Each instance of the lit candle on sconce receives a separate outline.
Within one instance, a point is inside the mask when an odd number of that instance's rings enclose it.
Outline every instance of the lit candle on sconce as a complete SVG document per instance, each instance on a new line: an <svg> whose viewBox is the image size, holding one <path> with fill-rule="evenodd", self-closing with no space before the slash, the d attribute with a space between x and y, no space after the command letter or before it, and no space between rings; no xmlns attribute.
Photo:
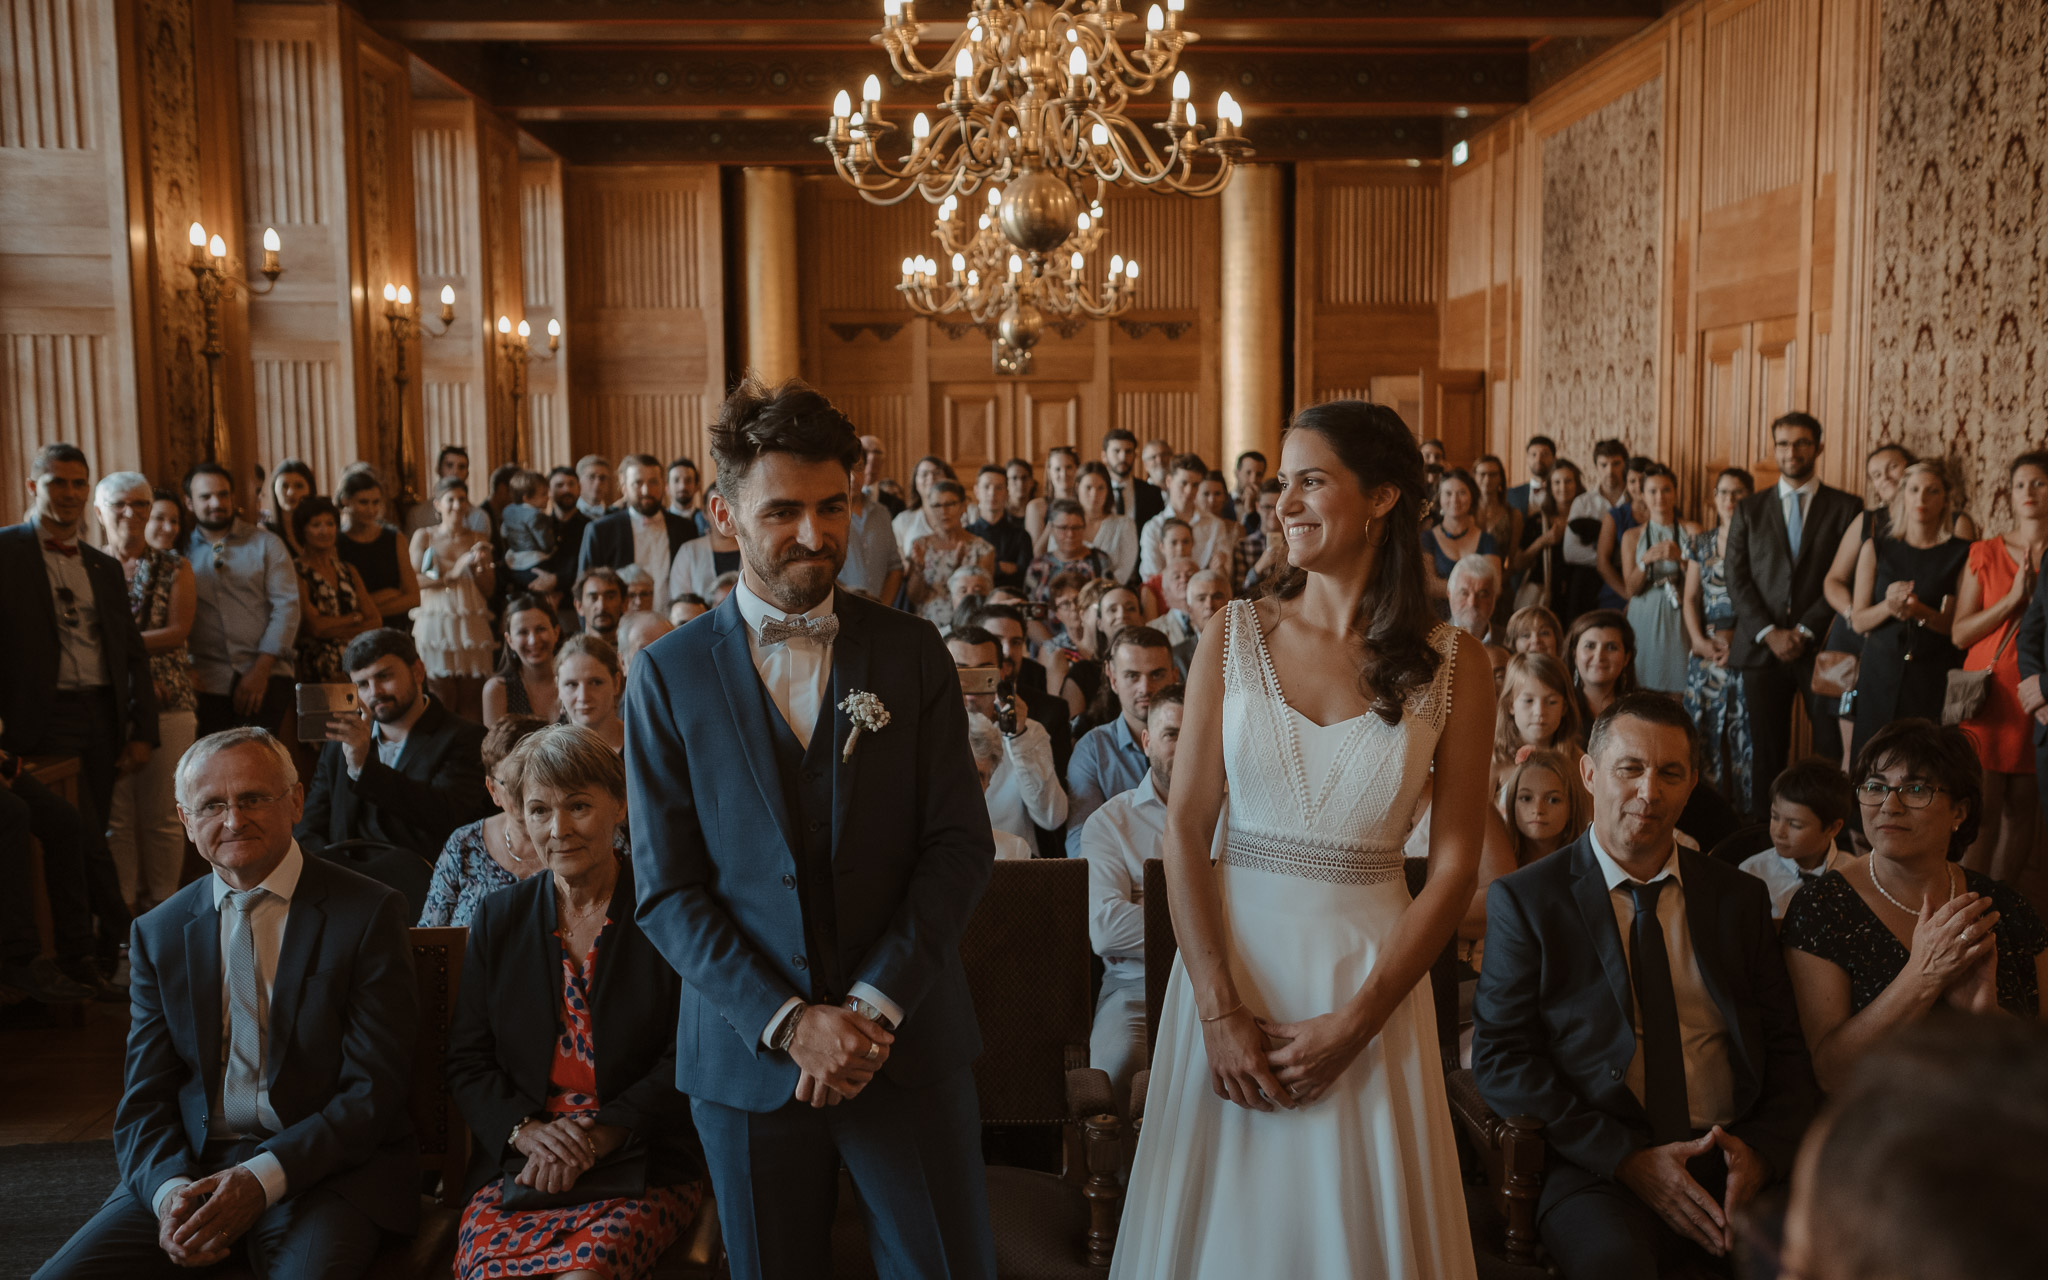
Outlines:
<svg viewBox="0 0 2048 1280"><path fill-rule="evenodd" d="M208 241L208 252L212 258L218 261L225 259L226 249L224 239L218 234L213 234Z"/></svg>
<svg viewBox="0 0 2048 1280"><path fill-rule="evenodd" d="M561 325L559 319L550 319L547 326L548 334L548 348L551 353L559 349L561 333Z"/></svg>
<svg viewBox="0 0 2048 1280"><path fill-rule="evenodd" d="M523 319L516 325L516 331L518 336L523 344L527 344L531 331L530 323Z"/></svg>
<svg viewBox="0 0 2048 1280"><path fill-rule="evenodd" d="M410 309L413 299L409 287L400 285L397 290L397 300L401 309Z"/></svg>
<svg viewBox="0 0 2048 1280"><path fill-rule="evenodd" d="M509 335L511 332L511 323L508 316L501 314L497 321L497 332L501 335Z"/></svg>
<svg viewBox="0 0 2048 1280"><path fill-rule="evenodd" d="M440 291L441 315L441 320L444 326L452 324L454 317L455 292L452 285L444 285Z"/></svg>
<svg viewBox="0 0 2048 1280"><path fill-rule="evenodd" d="M395 284L388 282L383 288L383 297L385 304L385 315L390 316L395 316L399 314L397 300L397 289Z"/></svg>
<svg viewBox="0 0 2048 1280"><path fill-rule="evenodd" d="M267 227L263 233L262 242L263 248L262 273L273 279L282 272L279 259L282 241L274 227Z"/></svg>
<svg viewBox="0 0 2048 1280"><path fill-rule="evenodd" d="M200 222L194 220L189 227L189 241L192 247L191 260L194 266L203 266L207 264L206 251L208 239L206 231Z"/></svg>

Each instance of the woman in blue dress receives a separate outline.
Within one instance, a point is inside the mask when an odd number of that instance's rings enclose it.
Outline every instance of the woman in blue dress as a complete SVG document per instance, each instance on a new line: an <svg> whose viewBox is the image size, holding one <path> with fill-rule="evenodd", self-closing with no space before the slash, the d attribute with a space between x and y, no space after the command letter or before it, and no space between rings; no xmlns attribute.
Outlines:
<svg viewBox="0 0 2048 1280"><path fill-rule="evenodd" d="M1689 639L1684 705L1699 730L1705 749L1707 779L1720 795L1739 808L1746 807L1750 793L1751 739L1740 670L1727 665L1736 617L1725 574L1726 541L1737 506L1752 494L1755 480L1747 470L1731 467L1718 474L1713 497L1715 524L1686 538L1686 577L1683 614Z"/></svg>
<svg viewBox="0 0 2048 1280"><path fill-rule="evenodd" d="M1626 613L1637 639L1636 671L1641 687L1675 695L1682 694L1686 686L1688 645L1682 618L1680 589L1685 580L1684 555L1681 539L1696 535L1698 527L1677 517L1675 476L1661 464L1653 464L1644 471L1641 486L1645 516L1643 523L1624 532L1621 542L1623 580L1630 593Z"/></svg>
<svg viewBox="0 0 2048 1280"><path fill-rule="evenodd" d="M1426 582L1428 593L1440 620L1449 621L1448 583L1452 568L1464 556L1476 554L1492 557L1498 571L1502 552L1491 533L1479 527L1476 516L1480 492L1471 474L1462 468L1453 468L1442 475L1437 487L1437 524L1420 532L1423 545L1430 557L1430 569Z"/></svg>

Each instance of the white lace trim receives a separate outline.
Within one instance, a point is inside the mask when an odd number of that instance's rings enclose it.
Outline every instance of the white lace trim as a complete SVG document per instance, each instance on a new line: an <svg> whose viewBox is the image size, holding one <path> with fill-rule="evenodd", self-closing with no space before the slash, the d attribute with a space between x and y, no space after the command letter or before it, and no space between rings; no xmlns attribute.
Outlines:
<svg viewBox="0 0 2048 1280"><path fill-rule="evenodd" d="M1228 864L1331 883L1370 885L1384 882L1404 875L1402 846L1360 847L1338 845L1233 829L1221 859Z"/></svg>

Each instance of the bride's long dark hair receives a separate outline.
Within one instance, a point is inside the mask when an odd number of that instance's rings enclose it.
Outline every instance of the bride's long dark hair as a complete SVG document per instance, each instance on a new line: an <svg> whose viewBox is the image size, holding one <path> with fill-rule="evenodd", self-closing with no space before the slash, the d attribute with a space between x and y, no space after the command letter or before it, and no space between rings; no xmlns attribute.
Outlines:
<svg viewBox="0 0 2048 1280"><path fill-rule="evenodd" d="M1356 604L1353 627L1362 648L1358 685L1374 712L1390 725L1398 725L1407 695L1434 680L1441 659L1428 640L1439 621L1427 597L1420 532L1428 488L1423 460L1413 434L1391 406L1357 400L1338 400L1309 407L1295 416L1288 431L1313 431L1325 440L1364 490L1391 484L1397 491L1396 503L1382 520L1374 571ZM1307 571L1291 565L1275 583L1271 594L1282 601L1298 597L1306 587Z"/></svg>

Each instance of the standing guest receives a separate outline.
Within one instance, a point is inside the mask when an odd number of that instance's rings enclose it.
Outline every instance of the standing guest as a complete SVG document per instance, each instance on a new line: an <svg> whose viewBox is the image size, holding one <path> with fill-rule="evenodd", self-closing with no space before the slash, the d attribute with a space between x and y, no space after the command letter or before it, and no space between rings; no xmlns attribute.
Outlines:
<svg viewBox="0 0 2048 1280"><path fill-rule="evenodd" d="M1513 835L1515 868L1522 868L1575 842L1591 820L1591 800L1579 780L1577 761L1579 754L1575 746L1569 753L1537 748L1520 753L1519 760L1507 774L1500 787L1500 806Z"/></svg>
<svg viewBox="0 0 2048 1280"><path fill-rule="evenodd" d="M575 508L593 524L613 511L614 472L611 462L599 454L588 454L578 459L575 468L578 493ZM578 543L579 557L582 545Z"/></svg>
<svg viewBox="0 0 2048 1280"><path fill-rule="evenodd" d="M616 571L599 565L584 574L577 581L575 591L576 608L582 632L603 640L616 648L618 624L625 611L623 586Z"/></svg>
<svg viewBox="0 0 2048 1280"><path fill-rule="evenodd" d="M886 458L886 447L879 436L864 435L860 437L863 455L861 475L859 488L870 501L877 502L885 508L890 519L901 513L905 505L901 498L888 490L895 482L888 480L883 469Z"/></svg>
<svg viewBox="0 0 2048 1280"><path fill-rule="evenodd" d="M1523 654L1510 659L1498 698L1488 795L1500 797L1502 781L1529 751L1554 751L1568 763L1567 778L1574 778L1584 725L1565 668L1557 659L1541 654Z"/></svg>
<svg viewBox="0 0 2048 1280"><path fill-rule="evenodd" d="M682 984L636 923L634 871L613 850L625 812L625 777L617 756L574 726L553 726L526 740L518 753L525 826L547 870L482 902L472 920L447 1057L450 1090L473 1135L455 1267L458 1278L534 1274L641 1280L694 1220L702 1197L702 1156L683 1096L675 1090L677 1020ZM611 1161L624 1148L632 1177Z"/></svg>
<svg viewBox="0 0 2048 1280"><path fill-rule="evenodd" d="M1079 738L1068 769L1067 856L1080 856L1080 838L1090 816L1111 796L1137 786L1150 767L1140 738L1153 696L1178 681L1168 639L1149 626L1127 625L1113 633L1105 648L1106 679L1092 707L1100 721Z"/></svg>
<svg viewBox="0 0 2048 1280"><path fill-rule="evenodd" d="M2037 582L2044 548L2048 548L2048 452L2030 451L2018 456L2009 469L2008 491L2015 527L2009 532L1974 543L1958 590L1952 640L1967 653L1965 670L1989 672L1982 709L1961 725L1971 738L1984 768L1984 811L1979 838L1964 856L1964 866L2007 884L2019 883L2039 833L2039 796L2032 751L2035 723L2020 702L2020 649L2014 644Z"/></svg>
<svg viewBox="0 0 2048 1280"><path fill-rule="evenodd" d="M1156 487L1165 490L1170 481L1174 456L1171 443L1163 439L1155 438L1146 441L1140 451L1140 462L1146 479Z"/></svg>
<svg viewBox="0 0 2048 1280"><path fill-rule="evenodd" d="M1248 535L1259 532L1268 527L1260 521L1259 496L1266 482L1268 460L1262 452L1252 450L1239 453L1234 465L1235 490L1231 499L1231 516L1241 524Z"/></svg>
<svg viewBox="0 0 2048 1280"><path fill-rule="evenodd" d="M1643 522L1622 534L1620 555L1628 598L1626 613L1637 640L1637 675L1642 687L1678 696L1686 692L1688 647L1680 591L1686 580L1684 542L1698 535L1698 526L1677 516L1677 484L1675 476L1662 464L1653 464L1642 473Z"/></svg>
<svg viewBox="0 0 2048 1280"><path fill-rule="evenodd" d="M1566 641L1582 722L1589 725L1614 701L1639 689L1634 667L1636 647L1634 633L1625 615L1613 610L1598 609L1585 612L1573 624Z"/></svg>
<svg viewBox="0 0 2048 1280"><path fill-rule="evenodd" d="M1239 542L1238 553L1233 566L1233 580L1238 590L1246 594L1276 578L1287 568L1287 538L1277 519L1277 510L1283 489L1278 479L1263 482L1257 499L1258 529L1247 533Z"/></svg>
<svg viewBox="0 0 2048 1280"><path fill-rule="evenodd" d="M1483 643L1491 642L1497 603L1501 590L1501 571L1497 560L1486 555L1468 554L1457 561L1450 570L1447 585L1447 602L1450 624L1468 632Z"/></svg>
<svg viewBox="0 0 2048 1280"><path fill-rule="evenodd" d="M534 716L547 723L560 719L560 706L556 688L556 655L561 636L554 609L538 595L522 594L511 597L506 603L503 619L505 641L498 669L482 690L483 725L491 729L508 716Z"/></svg>
<svg viewBox="0 0 2048 1280"><path fill-rule="evenodd" d="M1506 645L1513 654L1538 653L1557 658L1562 657L1564 630L1554 613L1540 605L1532 605L1515 611L1510 617L1504 635Z"/></svg>
<svg viewBox="0 0 2048 1280"><path fill-rule="evenodd" d="M1626 595L1620 572L1619 537L1639 521L1637 478L1639 472L1625 445L1619 439L1605 439L1595 443L1593 481L1599 501L1597 506L1588 502L1586 512L1575 510L1573 516L1594 515L1602 524L1596 540L1598 552L1594 568L1601 582L1594 607L1624 609Z"/></svg>
<svg viewBox="0 0 2048 1280"><path fill-rule="evenodd" d="M668 464L666 473L668 502L666 510L670 513L688 520L696 527L698 537L707 534L710 528L709 518L700 503L701 488L700 473L695 461L687 457L679 457Z"/></svg>
<svg viewBox="0 0 2048 1280"><path fill-rule="evenodd" d="M1193 538L1189 553L1200 568L1209 568L1228 573L1237 540L1243 535L1240 525L1201 508L1198 493L1210 471L1198 455L1185 454L1172 458L1166 508L1141 527L1139 574L1148 578L1161 573L1168 559L1162 540L1168 521L1184 522Z"/></svg>
<svg viewBox="0 0 2048 1280"><path fill-rule="evenodd" d="M1139 740L1149 766L1138 786L1109 797L1088 820L1080 834L1079 850L1089 867L1089 929L1092 948L1106 966L1090 1035L1089 1066L1108 1073L1117 1114L1129 1115L1130 1080L1150 1056L1146 1033L1144 863L1162 856L1169 795L1184 709L1180 686L1168 686L1152 699Z"/></svg>
<svg viewBox="0 0 2048 1280"><path fill-rule="evenodd" d="M168 899L180 885L185 838L176 818L172 785L178 759L196 738L196 699L186 645L196 608L196 584L189 564L175 551L181 510L173 494L153 492L141 473L123 472L104 477L96 488L96 507L108 535L108 550L120 563L128 584L127 598L147 657L158 712L158 743L146 763L116 778L108 818L108 841L125 903L137 915Z"/></svg>
<svg viewBox="0 0 2048 1280"><path fill-rule="evenodd" d="M1861 506L1853 496L1819 482L1815 464L1823 447L1821 423L1806 413L1795 412L1780 416L1771 427L1774 458L1781 476L1776 486L1745 501L1738 507L1726 541L1724 570L1736 617L1728 664L1740 670L1753 747L1750 792L1746 809L1754 819L1766 811L1765 781L1783 771L1790 753L1793 706L1802 698L1808 699L1814 752L1834 759L1842 756L1833 707L1809 695L1816 642L1827 633L1832 611L1823 589L1828 561Z"/></svg>
<svg viewBox="0 0 2048 1280"><path fill-rule="evenodd" d="M1794 896L1807 884L1813 883L1832 870L1848 864L1848 855L1838 852L1834 843L1852 814L1855 796L1845 775L1829 761L1813 757L1790 766L1772 782L1769 833L1770 847L1742 861L1740 869L1761 879L1771 891L1773 918L1782 920Z"/></svg>
<svg viewBox="0 0 2048 1280"><path fill-rule="evenodd" d="M488 497L482 505L485 513L492 520L492 531L502 543L502 534L496 526L502 515L516 502L511 489L511 480L521 469L516 463L505 463L493 469L488 479Z"/></svg>
<svg viewBox="0 0 2048 1280"><path fill-rule="evenodd" d="M346 473L338 487L336 500L341 512L341 537L335 545L338 558L355 569L385 625L409 630L412 610L420 604L420 592L406 542L402 542L396 529L384 522L388 507L382 486L375 473L366 469Z"/></svg>
<svg viewBox="0 0 2048 1280"><path fill-rule="evenodd" d="M305 856L291 836L303 799L288 748L261 729L239 728L202 738L181 759L176 780L179 816L211 872L135 923L130 953L133 1010L121 1096L114 1123L119 1185L98 1211L37 1274L44 1280L176 1275L238 1257L262 1280L348 1280L367 1275L387 1233L412 1233L418 1216L418 1159L407 1100L418 1013L404 908L398 893L326 860Z"/></svg>
<svg viewBox="0 0 2048 1280"><path fill-rule="evenodd" d="M285 459L271 473L267 486L268 501L258 520L261 526L284 541L295 557L299 551L291 515L300 502L318 492L315 476L308 464L298 459Z"/></svg>
<svg viewBox="0 0 2048 1280"><path fill-rule="evenodd" d="M1848 615L1853 611L1855 569L1863 542L1891 534L1891 507L1906 468L1916 460L1911 452L1898 442L1885 442L1866 455L1866 509L1849 524L1837 546L1823 586L1824 594L1835 614L1820 650L1858 655L1862 652L1864 638L1849 625ZM1854 735L1853 688L1843 698L1836 714L1845 771L1850 762L1845 752Z"/></svg>
<svg viewBox="0 0 2048 1280"><path fill-rule="evenodd" d="M1963 655L1950 638L1956 597L1971 545L1951 532L1950 488L1942 465L1922 460L1908 467L1893 503L1892 535L1868 541L1859 553L1852 625L1864 638L1855 709L1854 759L1880 728L1906 717L1939 719L1946 698L1947 673L1961 666Z"/></svg>
<svg viewBox="0 0 2048 1280"><path fill-rule="evenodd" d="M1746 807L1750 791L1752 745L1741 669L1731 665L1730 656L1737 620L1726 577L1726 542L1739 508L1755 487L1749 471L1728 467L1717 476L1713 504L1715 524L1688 537L1685 546L1687 563L1683 616L1690 641L1684 703L1699 730L1705 749L1705 781L1733 806Z"/></svg>
<svg viewBox="0 0 2048 1280"><path fill-rule="evenodd" d="M624 685L622 665L615 648L588 632L571 637L562 643L556 657L557 691L563 721L591 730L616 752L624 751L625 729L620 717L620 701Z"/></svg>
<svg viewBox="0 0 2048 1280"><path fill-rule="evenodd" d="M731 531L721 529L713 516L709 535L684 542L676 553L668 575L668 594L671 599L686 593L710 599L721 576L739 571L740 562L739 544ZM707 494L716 494L717 486L715 481L707 490Z"/></svg>
<svg viewBox="0 0 2048 1280"><path fill-rule="evenodd" d="M1030 505L1037 495L1037 485L1034 469L1030 461L1020 457L1013 457L1004 464L1006 480L1006 509L1009 515L1021 525L1025 525L1025 518Z"/></svg>
<svg viewBox="0 0 2048 1280"><path fill-rule="evenodd" d="M369 840L410 850L431 863L456 827L471 820L488 806L480 760L483 726L454 715L427 691L424 668L410 636L386 628L361 635L348 646L343 661L363 714L332 719L295 835L319 850L351 840Z"/></svg>
<svg viewBox="0 0 2048 1280"><path fill-rule="evenodd" d="M339 536L339 514L332 501L317 495L302 499L292 512L293 541L300 549L297 563L301 593L301 624L295 663L297 679L305 683L346 683L341 661L343 650L356 636L381 627L382 621L368 588L352 566L340 560L335 552Z"/></svg>
<svg viewBox="0 0 2048 1280"><path fill-rule="evenodd" d="M901 552L907 559L911 544L918 538L932 533L936 528L923 508L929 502L932 487L943 481L958 482L950 463L934 455L927 455L919 460L912 474L912 498L905 511L894 518L892 524Z"/></svg>
<svg viewBox="0 0 2048 1280"><path fill-rule="evenodd" d="M647 574L654 590L650 609L666 612L672 566L679 548L699 535L694 521L664 509L662 466L650 455L637 454L624 458L619 476L625 495L625 508L594 520L586 530L578 561L578 574L600 565L618 569L635 564Z"/></svg>
<svg viewBox="0 0 2048 1280"><path fill-rule="evenodd" d="M549 474L549 512L554 524L554 553L539 567L531 585L557 595L574 583L578 576L576 567L584 534L590 523L590 518L579 506L579 483L575 470L557 466Z"/></svg>
<svg viewBox="0 0 2048 1280"><path fill-rule="evenodd" d="M1107 470L1097 461L1081 466L1075 488L1076 498L1084 517L1083 541L1086 546L1102 553L1108 566L1107 576L1121 582L1132 581L1138 565L1140 537L1138 528L1129 516L1119 515L1109 510L1110 480ZM1044 550L1050 536L1049 524L1046 537L1040 539L1040 550Z"/></svg>
<svg viewBox="0 0 2048 1280"><path fill-rule="evenodd" d="M1029 717L1026 707L1016 699L1014 676L1008 676L1009 693L962 693L964 705L969 712L985 719L997 729L1000 742L999 758L983 788L992 826L1035 845L1037 828L1059 830L1067 819L1068 801L1056 767L1051 738L1045 727ZM957 668L1003 668L1002 642L978 625L957 626L948 636L945 644Z"/></svg>
<svg viewBox="0 0 2048 1280"><path fill-rule="evenodd" d="M916 513L930 520L932 532L913 539L906 554L908 602L926 618L942 629L952 623L955 602L949 588L955 572L968 566L993 575L994 549L990 544L964 529L961 523L966 491L954 480L940 479L931 485L924 504Z"/></svg>
<svg viewBox="0 0 2048 1280"><path fill-rule="evenodd" d="M1479 495L1474 510L1474 520L1492 536L1501 559L1503 571L1494 623L1496 631L1506 623L1516 588L1519 553L1523 545L1522 532L1526 514L1506 501L1507 482L1504 464L1498 456L1487 453L1475 461L1471 473Z"/></svg>
<svg viewBox="0 0 2048 1280"><path fill-rule="evenodd" d="M1525 447L1525 470L1528 480L1508 490L1506 496L1508 504L1527 515L1536 506L1547 489L1548 477L1557 457L1555 443L1549 436L1537 435L1531 437Z"/></svg>
<svg viewBox="0 0 2048 1280"><path fill-rule="evenodd" d="M437 859L418 927L468 927L483 896L521 881L543 868L543 860L528 839L519 798L519 763L513 751L525 738L545 727L544 721L530 715L507 715L486 731L481 748L485 789L499 811L453 830Z"/></svg>
<svg viewBox="0 0 2048 1280"><path fill-rule="evenodd" d="M450 479L461 480L466 488L470 477L470 460L466 449L458 445L445 445L438 452L435 469L434 486L436 492L441 481ZM407 513L402 531L408 539L420 529L432 528L441 521L438 506L431 500L414 503ZM488 536L491 532L490 516L482 508L472 505L464 517L464 525L470 532Z"/></svg>
<svg viewBox="0 0 2048 1280"><path fill-rule="evenodd" d="M1078 480L1082 467L1072 446L1053 446L1048 454L1045 471L1046 478L1044 491L1031 498L1025 508L1023 519L1027 531L1032 535L1034 553L1043 551L1047 536L1047 515L1050 503L1061 500L1080 500ZM1107 501L1107 475L1104 471L1104 501ZM1100 463L1091 464L1100 469Z"/></svg>
<svg viewBox="0 0 2048 1280"><path fill-rule="evenodd" d="M693 593L685 593L672 600L669 617L672 626L677 627L704 615L709 611L709 604L704 598Z"/></svg>
<svg viewBox="0 0 2048 1280"><path fill-rule="evenodd" d="M1540 537L1558 550L1558 556L1547 561L1551 576L1548 606L1568 626L1583 611L1593 607L1600 587L1597 541L1603 509L1588 510L1588 498L1596 509L1601 499L1585 492L1583 477L1576 463L1559 458L1549 476L1549 502L1542 507L1543 527Z"/></svg>
<svg viewBox="0 0 2048 1280"><path fill-rule="evenodd" d="M1108 509L1116 514L1128 516L1141 530L1165 508L1165 495L1159 487L1133 475L1138 456L1138 447L1135 435L1127 429L1115 428L1104 434L1099 459L1108 474L1111 489Z"/></svg>
<svg viewBox="0 0 2048 1280"><path fill-rule="evenodd" d="M1465 557L1475 555L1490 558L1498 570L1503 552L1490 533L1479 526L1475 514L1479 492L1469 473L1460 468L1446 472L1436 486L1438 523L1420 534L1429 558L1426 585L1440 619L1449 619L1448 588L1453 567Z"/></svg>
<svg viewBox="0 0 2048 1280"><path fill-rule="evenodd" d="M1080 503L1062 499L1053 501L1047 510L1048 537L1045 550L1031 562L1022 585L1023 593L1034 602L1047 602L1052 581L1064 574L1083 572L1089 579L1114 576L1110 557L1101 550L1088 544L1086 534L1087 518ZM1091 476L1083 476L1083 485L1106 492L1106 485Z"/></svg>
<svg viewBox="0 0 2048 1280"><path fill-rule="evenodd" d="M491 657L495 645L487 602L494 588L491 540L468 527L470 504L465 481L446 476L435 485L434 505L441 514L441 523L414 531L410 551L424 600L413 616L413 633L430 680L444 703L457 714L481 716L481 686L491 673Z"/></svg>
<svg viewBox="0 0 2048 1280"><path fill-rule="evenodd" d="M293 646L299 629L301 596L289 551L280 538L237 517L232 480L225 467L202 461L186 475L185 500L196 522L183 551L194 572L197 598L193 628L188 643L197 690L198 730L201 737L230 727L254 725L276 731L293 704Z"/></svg>
<svg viewBox="0 0 2048 1280"><path fill-rule="evenodd" d="M1874 734L1856 758L1856 794L1871 855L1824 875L1792 898L1782 928L1802 1020L1822 1088L1839 1088L1860 1056L1888 1035L1944 1005L1967 1013L2039 1018L2041 986L2048 977L2048 929L2018 890L1952 864L1974 839L1981 814L1981 770L1967 736L1957 728L1914 717L1889 724Z"/></svg>
<svg viewBox="0 0 2048 1280"><path fill-rule="evenodd" d="M992 546L994 554L991 572L996 585L1019 589L1023 587L1025 573L1032 561L1031 536L1020 523L1011 517L1007 508L1007 477L1002 468L985 464L978 473L975 481L973 506L963 527Z"/></svg>
<svg viewBox="0 0 2048 1280"><path fill-rule="evenodd" d="M1734 1244L1733 1218L1758 1191L1789 1176L1797 1144L1817 1101L1813 1071L1762 883L1675 842L1677 822L1695 780L1693 727L1675 700L1638 693L1619 701L1595 722L1580 773L1593 798L1593 822L1585 835L1558 853L1494 881L1488 893L1486 949L1474 1006L1473 1066L1480 1095L1500 1115L1530 1115L1541 1121L1550 1150L1537 1209L1537 1231L1567 1280L1635 1280L1704 1265L1719 1271Z"/></svg>
<svg viewBox="0 0 2048 1280"><path fill-rule="evenodd" d="M903 582L903 560L893 534L890 512L864 490L855 486L849 490L849 536L847 556L837 585L885 605L893 605ZM728 543L737 563L737 543L728 535L712 535ZM676 590L679 579L671 575L671 598L681 593ZM703 592L692 592L698 596L701 608ZM678 555L677 565L683 564L683 557ZM715 563L711 567L715 578L717 571Z"/></svg>
<svg viewBox="0 0 2048 1280"><path fill-rule="evenodd" d="M523 589L530 586L536 574L545 572L546 563L555 555L555 521L548 511L547 479L536 472L516 468L508 483L508 491L512 500L498 515L499 539L503 552L503 560L513 587Z"/></svg>
<svg viewBox="0 0 2048 1280"><path fill-rule="evenodd" d="M997 773L1004 763L1003 736L991 720L977 712L970 712L968 719L968 742L985 800ZM991 826L995 860L1027 860L1037 855L1033 842L999 826Z"/></svg>

